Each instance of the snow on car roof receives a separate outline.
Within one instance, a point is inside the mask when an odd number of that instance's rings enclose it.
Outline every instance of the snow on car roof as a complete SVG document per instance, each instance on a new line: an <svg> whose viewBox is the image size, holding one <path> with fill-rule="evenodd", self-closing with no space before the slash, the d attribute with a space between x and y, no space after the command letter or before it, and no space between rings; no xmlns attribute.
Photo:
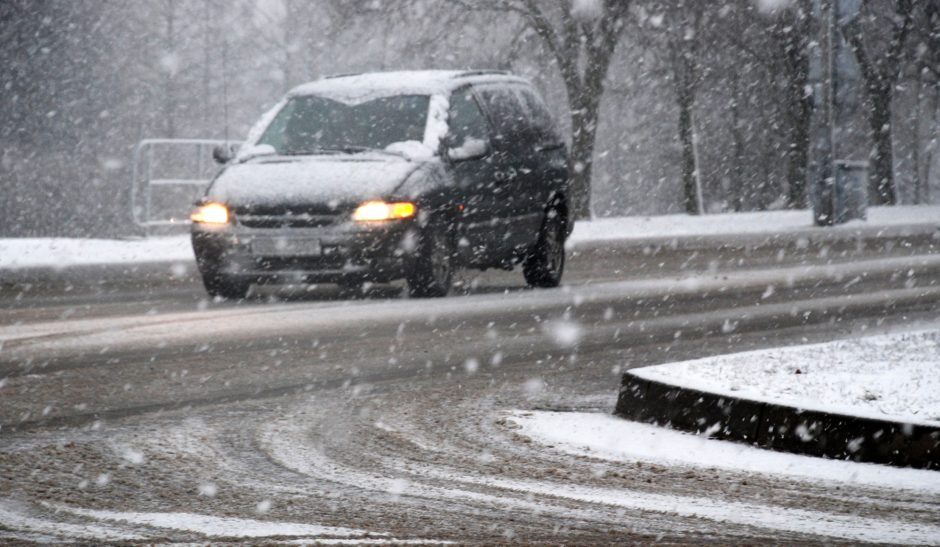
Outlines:
<svg viewBox="0 0 940 547"><path fill-rule="evenodd" d="M426 70L417 71L378 72L328 77L296 87L290 91L289 96L318 95L349 103L355 103L379 97L404 94L443 95L464 84L472 82L489 81L529 83L524 79L504 72L476 70Z"/></svg>

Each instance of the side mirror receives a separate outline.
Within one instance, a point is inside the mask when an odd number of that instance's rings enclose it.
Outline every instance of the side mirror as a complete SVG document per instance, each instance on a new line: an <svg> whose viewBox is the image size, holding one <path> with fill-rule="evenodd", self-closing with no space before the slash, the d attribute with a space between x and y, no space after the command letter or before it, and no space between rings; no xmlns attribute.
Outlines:
<svg viewBox="0 0 940 547"><path fill-rule="evenodd" d="M447 156L450 161L462 161L480 158L489 153L489 145L485 140L472 138L468 138L460 147L447 148Z"/></svg>
<svg viewBox="0 0 940 547"><path fill-rule="evenodd" d="M227 144L217 145L212 149L212 156L215 161L220 164L225 164L231 161L236 155L238 146L233 144Z"/></svg>

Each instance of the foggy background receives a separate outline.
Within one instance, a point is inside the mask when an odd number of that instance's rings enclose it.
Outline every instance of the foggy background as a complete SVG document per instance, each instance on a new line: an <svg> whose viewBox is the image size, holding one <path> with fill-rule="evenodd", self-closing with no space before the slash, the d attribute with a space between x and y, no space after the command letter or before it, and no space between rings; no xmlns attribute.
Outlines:
<svg viewBox="0 0 940 547"><path fill-rule="evenodd" d="M688 182L697 174L707 212L805 207L805 180L809 179L814 115L810 61L820 35L811 0L731 0L719 3L690 0L456 0L324 1L290 0L6 0L0 3L0 236L124 236L140 233L132 223L128 198L133 147L144 137L243 139L252 123L294 85L334 73L425 68L498 68L532 78L570 137L573 122L596 94L596 140L585 163L592 182L591 212L597 216L675 213L689 210ZM900 203L937 203L940 190L940 162L937 151L940 60L940 0L869 0L850 30L859 41L846 44L852 62L865 61L840 148L842 158L888 160L896 196ZM887 131L891 157L873 145ZM572 85L582 81L580 101L572 101ZM872 202L891 202L873 190ZM876 115L888 111L887 123Z"/></svg>

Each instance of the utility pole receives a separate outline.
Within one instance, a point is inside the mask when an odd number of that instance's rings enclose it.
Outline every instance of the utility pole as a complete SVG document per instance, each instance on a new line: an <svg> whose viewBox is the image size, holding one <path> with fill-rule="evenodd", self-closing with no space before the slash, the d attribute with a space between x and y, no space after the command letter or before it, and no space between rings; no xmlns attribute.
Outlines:
<svg viewBox="0 0 940 547"><path fill-rule="evenodd" d="M814 188L814 201L813 220L816 225L829 226L855 219L865 220L868 199L865 189L868 161L851 161L841 155L847 153L838 145L849 117L857 108L860 83L858 68L843 50L841 29L859 15L862 0L818 0L820 26L822 35L820 41L824 46L818 57L818 80L821 84L821 101L816 104L820 111L820 126L817 135L817 173Z"/></svg>
<svg viewBox="0 0 940 547"><path fill-rule="evenodd" d="M818 225L832 225L834 220L834 203L835 179L834 160L836 156L836 93L837 89L836 50L838 41L836 25L839 0L821 0L820 5L821 22L825 25L824 53L822 61L823 75L822 81L823 98L821 106L825 127L819 147L818 180L819 187L815 197L817 201L814 213L814 222Z"/></svg>

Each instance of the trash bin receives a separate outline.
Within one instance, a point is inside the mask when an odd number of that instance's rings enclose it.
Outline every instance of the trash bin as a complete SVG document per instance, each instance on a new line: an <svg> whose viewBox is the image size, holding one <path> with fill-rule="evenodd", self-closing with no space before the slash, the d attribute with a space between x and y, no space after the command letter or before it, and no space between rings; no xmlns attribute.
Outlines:
<svg viewBox="0 0 940 547"><path fill-rule="evenodd" d="M863 161L836 160L834 164L835 172L835 181L822 181L816 185L813 197L813 215L815 224L819 226L825 226L845 223L851 220L865 220L867 215L867 179L868 163Z"/></svg>

